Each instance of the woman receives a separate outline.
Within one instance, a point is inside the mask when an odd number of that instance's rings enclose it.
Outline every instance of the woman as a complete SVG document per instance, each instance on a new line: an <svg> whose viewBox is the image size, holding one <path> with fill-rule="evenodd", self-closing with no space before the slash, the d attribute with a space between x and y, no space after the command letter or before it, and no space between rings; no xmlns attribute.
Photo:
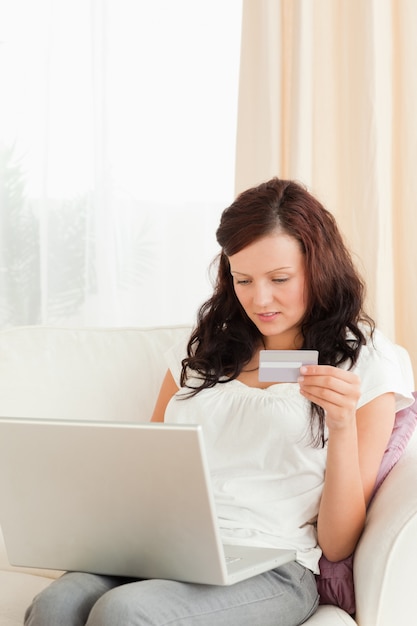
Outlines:
<svg viewBox="0 0 417 626"><path fill-rule="evenodd" d="M112 626L166 625L289 626L303 623L317 608L318 600L315 576L322 551L329 560L341 560L353 552L364 525L367 506L397 410L412 403L411 391L403 385L393 345L378 331L363 310L363 286L331 214L299 184L275 178L241 194L223 214L216 236L221 247L216 285L212 297L200 308L197 324L186 346L176 346L167 356L169 366L152 419L158 421L202 424L224 543L296 549L296 561L227 588L158 580L132 581L86 574L66 574L38 596L27 612L26 625L65 625ZM318 349L319 365L302 367L298 383L261 383L258 376L259 350Z"/></svg>

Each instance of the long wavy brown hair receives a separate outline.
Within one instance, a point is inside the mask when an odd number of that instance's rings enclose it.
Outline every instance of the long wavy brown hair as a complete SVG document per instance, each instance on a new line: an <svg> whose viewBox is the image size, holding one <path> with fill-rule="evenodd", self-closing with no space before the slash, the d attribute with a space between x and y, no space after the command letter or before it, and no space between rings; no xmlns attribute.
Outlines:
<svg viewBox="0 0 417 626"><path fill-rule="evenodd" d="M307 307L301 326L303 349L315 349L319 351L319 363L337 366L347 363L350 368L357 361L361 347L367 341L363 330L365 324L371 337L374 329L374 321L363 311L364 295L364 284L356 269L333 217L300 183L275 178L244 192L223 212L216 236L222 251L216 260L217 275L212 296L199 308L196 326L188 343L187 355L182 364L181 385L190 387L190 394L193 395L220 382L225 383L236 378L263 342L263 337L255 325L246 315L235 294L228 258L259 239L278 231L297 239L304 256L307 297ZM313 403L311 409L311 429L315 445L324 445L324 410ZM187 385L190 370L197 373L200 384L196 386Z"/></svg>

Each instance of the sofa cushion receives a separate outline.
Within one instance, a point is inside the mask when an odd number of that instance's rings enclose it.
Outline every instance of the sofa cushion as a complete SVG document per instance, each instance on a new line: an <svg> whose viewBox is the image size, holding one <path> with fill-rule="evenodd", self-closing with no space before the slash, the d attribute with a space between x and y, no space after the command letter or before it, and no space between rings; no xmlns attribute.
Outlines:
<svg viewBox="0 0 417 626"><path fill-rule="evenodd" d="M405 449L417 425L417 391L413 392L414 402L411 406L398 412L396 416L393 430L382 460L371 499L372 500L384 480L396 463L397 463Z"/></svg>
<svg viewBox="0 0 417 626"><path fill-rule="evenodd" d="M355 613L355 599L353 575L353 556L338 562L330 562L323 555L320 560L320 574L316 577L321 604L332 604L340 607L350 614ZM409 407L398 412L396 416L393 430L382 460L371 499L372 500L388 474L401 457L417 425L417 392L413 392L415 402Z"/></svg>

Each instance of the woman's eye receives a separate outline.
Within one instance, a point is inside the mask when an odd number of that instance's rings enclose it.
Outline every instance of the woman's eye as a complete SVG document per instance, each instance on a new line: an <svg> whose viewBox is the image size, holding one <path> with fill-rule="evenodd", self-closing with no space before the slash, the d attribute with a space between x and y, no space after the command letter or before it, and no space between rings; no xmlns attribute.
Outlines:
<svg viewBox="0 0 417 626"><path fill-rule="evenodd" d="M236 283L238 285L246 285L250 284L250 281L246 279L247 280L243 279L239 279L241 280L237 280Z"/></svg>
<svg viewBox="0 0 417 626"><path fill-rule="evenodd" d="M272 280L274 281L272 282L277 283L284 283L289 279L287 278L276 278Z"/></svg>

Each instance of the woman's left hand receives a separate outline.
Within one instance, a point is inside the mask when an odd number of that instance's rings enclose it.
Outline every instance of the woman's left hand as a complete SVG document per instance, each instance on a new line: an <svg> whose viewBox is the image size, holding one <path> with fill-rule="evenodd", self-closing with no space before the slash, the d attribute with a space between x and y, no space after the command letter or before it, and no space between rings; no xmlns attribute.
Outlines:
<svg viewBox="0 0 417 626"><path fill-rule="evenodd" d="M299 382L301 394L309 400L322 407L326 413L326 424L329 429L342 429L352 424L356 416L356 409L360 394L360 379L356 374L339 368L327 365L301 366Z"/></svg>

